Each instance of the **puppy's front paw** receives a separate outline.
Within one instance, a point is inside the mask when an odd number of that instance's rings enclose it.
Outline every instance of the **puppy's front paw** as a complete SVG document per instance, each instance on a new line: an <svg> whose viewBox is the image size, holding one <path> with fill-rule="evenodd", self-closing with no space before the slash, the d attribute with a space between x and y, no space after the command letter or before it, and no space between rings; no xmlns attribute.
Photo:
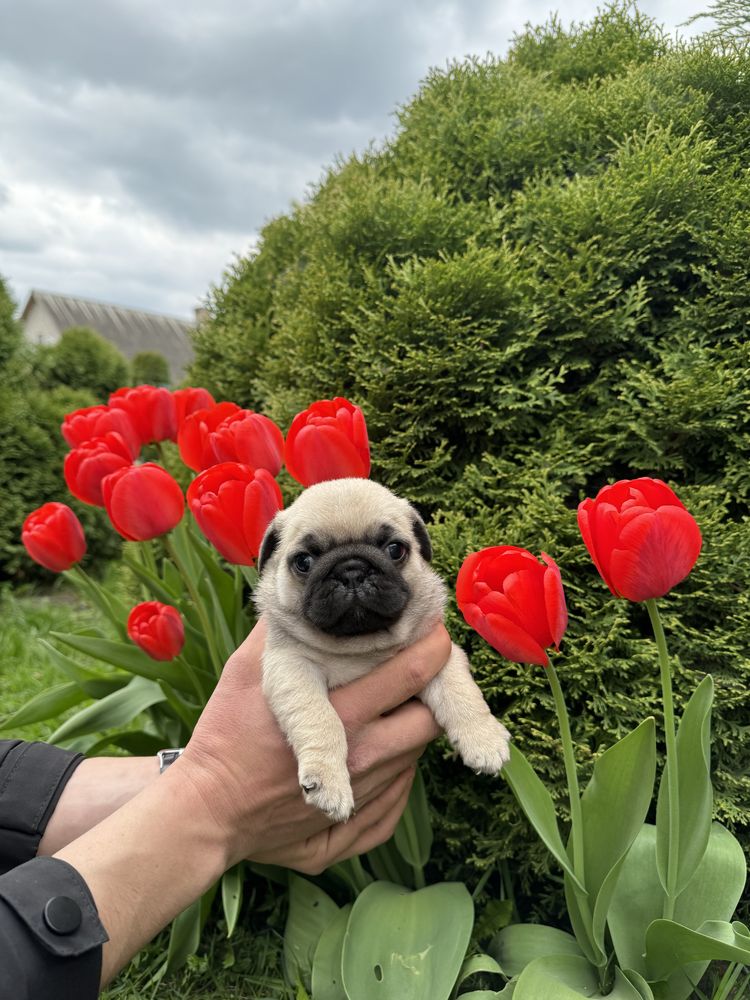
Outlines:
<svg viewBox="0 0 750 1000"><path fill-rule="evenodd" d="M491 715L479 720L457 739L454 744L466 766L478 773L497 774L510 759L510 735L504 726Z"/></svg>
<svg viewBox="0 0 750 1000"><path fill-rule="evenodd" d="M332 767L330 763L312 762L300 764L299 779L305 801L324 812L335 822L345 822L354 812L354 801L348 772L345 766L341 768Z"/></svg>

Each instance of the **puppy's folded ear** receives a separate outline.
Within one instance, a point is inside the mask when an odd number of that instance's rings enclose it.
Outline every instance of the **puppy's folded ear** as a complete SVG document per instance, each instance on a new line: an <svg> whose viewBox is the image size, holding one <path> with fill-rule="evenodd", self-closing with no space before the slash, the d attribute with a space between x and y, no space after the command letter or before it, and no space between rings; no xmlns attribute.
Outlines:
<svg viewBox="0 0 750 1000"><path fill-rule="evenodd" d="M267 530L262 541L257 561L256 567L259 574L261 574L264 567L276 549L280 538L278 529L272 523Z"/></svg>
<svg viewBox="0 0 750 1000"><path fill-rule="evenodd" d="M420 553L425 562L431 562L432 558L432 545L425 525L419 513L412 507L413 514L412 527L413 533L418 545Z"/></svg>

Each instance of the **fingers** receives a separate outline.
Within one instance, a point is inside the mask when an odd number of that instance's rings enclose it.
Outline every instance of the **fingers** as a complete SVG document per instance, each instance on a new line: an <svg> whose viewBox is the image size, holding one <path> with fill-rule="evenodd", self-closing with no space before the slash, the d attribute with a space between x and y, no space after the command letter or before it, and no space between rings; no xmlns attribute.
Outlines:
<svg viewBox="0 0 750 1000"><path fill-rule="evenodd" d="M352 782L356 810L361 811L365 805L377 797L391 785L398 776L408 769L415 766L422 753L421 749L411 751L388 761Z"/></svg>
<svg viewBox="0 0 750 1000"><path fill-rule="evenodd" d="M375 818L354 840L349 842L329 864L335 863L355 855L363 854L388 840L393 834L400 818L407 804L415 771L411 769L407 772L408 778L395 801ZM374 809L384 796L379 800L375 800L371 805ZM336 841L332 838L332 848L339 847Z"/></svg>
<svg viewBox="0 0 750 1000"><path fill-rule="evenodd" d="M331 693L331 700L346 726L355 727L373 720L385 712L390 711L420 692L445 664L450 654L451 641L443 624L437 624L429 634L365 676Z"/></svg>
<svg viewBox="0 0 750 1000"><path fill-rule="evenodd" d="M352 734L349 741L348 767L353 777L365 774L394 759L417 750L421 753L426 745L442 733L429 708L418 702L409 702L387 716L377 719L358 733Z"/></svg>
<svg viewBox="0 0 750 1000"><path fill-rule="evenodd" d="M359 845L374 839L375 844L380 843L391 835L406 804L415 772L411 766L404 771L379 795L367 804L346 823L335 825L288 848L281 859L277 856L270 859L272 863L281 864L311 875L318 874L337 861L361 852ZM268 859L255 858L261 861Z"/></svg>

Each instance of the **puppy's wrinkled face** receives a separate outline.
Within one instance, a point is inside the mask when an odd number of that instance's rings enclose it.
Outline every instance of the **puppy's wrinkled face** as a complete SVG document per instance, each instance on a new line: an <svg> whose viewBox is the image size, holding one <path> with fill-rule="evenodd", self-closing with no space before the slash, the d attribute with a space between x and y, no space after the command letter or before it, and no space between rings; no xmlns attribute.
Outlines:
<svg viewBox="0 0 750 1000"><path fill-rule="evenodd" d="M288 509L279 513L268 531L261 550L258 566L264 580L271 574L275 579L274 595L280 606L319 634L342 640L391 632L403 616L412 598L414 586L424 575L426 562L431 556L429 539L420 517L411 506L380 485L360 478L326 482L306 489Z"/></svg>

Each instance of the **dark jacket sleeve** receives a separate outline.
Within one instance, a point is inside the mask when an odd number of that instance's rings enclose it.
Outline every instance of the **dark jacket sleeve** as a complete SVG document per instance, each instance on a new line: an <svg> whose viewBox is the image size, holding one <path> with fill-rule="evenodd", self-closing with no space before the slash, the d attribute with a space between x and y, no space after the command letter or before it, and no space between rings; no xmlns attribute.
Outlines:
<svg viewBox="0 0 750 1000"><path fill-rule="evenodd" d="M101 945L108 939L85 881L73 867L60 859L35 857L39 842L67 781L83 757L47 744L0 741L0 1000L92 1000L98 995L102 956Z"/></svg>

